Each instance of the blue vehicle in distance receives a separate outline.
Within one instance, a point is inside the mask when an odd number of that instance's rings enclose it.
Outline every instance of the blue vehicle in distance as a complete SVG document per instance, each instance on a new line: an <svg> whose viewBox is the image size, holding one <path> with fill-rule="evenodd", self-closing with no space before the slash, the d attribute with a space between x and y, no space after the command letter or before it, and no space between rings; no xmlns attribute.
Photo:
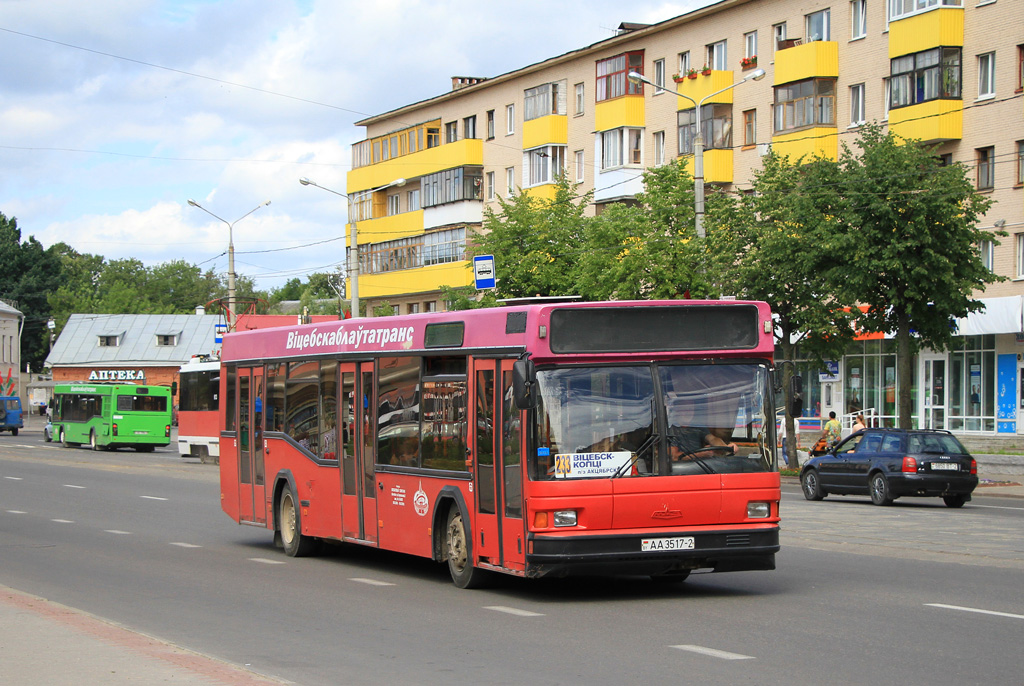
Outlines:
<svg viewBox="0 0 1024 686"><path fill-rule="evenodd" d="M20 429L24 428L22 407L20 398L16 396L0 396L0 432L7 430L11 431L12 435L17 436Z"/></svg>

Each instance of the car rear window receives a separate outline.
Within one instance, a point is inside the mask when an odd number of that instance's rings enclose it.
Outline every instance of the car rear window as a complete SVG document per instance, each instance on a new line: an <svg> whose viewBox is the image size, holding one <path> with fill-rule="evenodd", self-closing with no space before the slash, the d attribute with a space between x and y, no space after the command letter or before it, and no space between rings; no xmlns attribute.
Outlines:
<svg viewBox="0 0 1024 686"><path fill-rule="evenodd" d="M938 454L963 453L967 452L953 435L937 434L915 434L910 436L908 453L934 453Z"/></svg>

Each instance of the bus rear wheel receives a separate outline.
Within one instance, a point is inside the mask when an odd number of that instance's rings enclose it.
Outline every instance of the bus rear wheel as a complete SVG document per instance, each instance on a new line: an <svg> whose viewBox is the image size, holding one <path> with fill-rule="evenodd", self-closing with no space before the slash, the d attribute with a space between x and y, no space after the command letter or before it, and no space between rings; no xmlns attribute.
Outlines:
<svg viewBox="0 0 1024 686"><path fill-rule="evenodd" d="M90 446L93 451L100 451L103 447L98 443L97 438L95 431L90 431Z"/></svg>
<svg viewBox="0 0 1024 686"><path fill-rule="evenodd" d="M461 511L457 505L452 505L447 521L445 545L449 571L455 585L461 589L480 588L485 582L486 572L473 566L469 546L469 540Z"/></svg>
<svg viewBox="0 0 1024 686"><path fill-rule="evenodd" d="M285 553L291 557L302 557L314 554L318 547L318 541L311 537L302 535L300 515L297 509L295 495L290 487L285 489L281 496L278 511L279 515L278 519L281 540Z"/></svg>
<svg viewBox="0 0 1024 686"><path fill-rule="evenodd" d="M59 432L59 440L62 445L62 447L67 448L71 447L74 445L67 440L65 431L62 426Z"/></svg>

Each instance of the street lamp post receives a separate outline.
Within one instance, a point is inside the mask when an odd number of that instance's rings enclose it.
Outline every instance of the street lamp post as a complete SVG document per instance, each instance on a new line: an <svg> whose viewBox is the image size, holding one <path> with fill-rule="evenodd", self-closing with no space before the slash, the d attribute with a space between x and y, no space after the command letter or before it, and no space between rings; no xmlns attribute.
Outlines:
<svg viewBox="0 0 1024 686"><path fill-rule="evenodd" d="M694 173L695 195L695 229L697 238L705 238L704 221L704 169L703 165L704 145L702 130L701 110L703 103L710 98L751 80L757 81L762 79L766 74L763 69L757 69L739 81L703 97L699 102L684 94L676 92L677 96L687 99L695 105L696 129L694 140ZM666 90L647 79L637 72L629 72L627 76L628 80L635 84L645 83L659 90Z"/></svg>
<svg viewBox="0 0 1024 686"><path fill-rule="evenodd" d="M225 220L204 207L192 199L188 199L188 204L205 212L227 225L229 230L229 240L228 255L229 259L228 282L228 310L227 323L229 332L234 331L236 322L236 277L234 263L233 225L262 207L269 205L271 201L267 200L251 210L241 217L233 222Z"/></svg>
<svg viewBox="0 0 1024 686"><path fill-rule="evenodd" d="M350 238L349 275L351 286L351 318L359 318L359 305L358 282L359 271L357 225L356 218L350 216L351 234ZM300 178L299 183L305 186L313 186L342 197L351 202L349 195L323 186L307 178ZM405 186L406 178L399 178L387 184L366 191L371 194L391 187Z"/></svg>

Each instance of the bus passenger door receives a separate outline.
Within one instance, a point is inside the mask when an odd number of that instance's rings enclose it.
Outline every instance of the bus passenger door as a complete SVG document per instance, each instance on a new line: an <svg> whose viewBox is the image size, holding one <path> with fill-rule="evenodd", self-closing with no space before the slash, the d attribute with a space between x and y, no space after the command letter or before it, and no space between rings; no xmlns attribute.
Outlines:
<svg viewBox="0 0 1024 686"><path fill-rule="evenodd" d="M473 405L474 410L472 443L474 472L473 477L475 499L474 528L472 547L475 553L483 562L501 566L501 537L499 525L498 508L500 501L500 484L496 482L496 404L497 393L495 380L497 359L474 360Z"/></svg>
<svg viewBox="0 0 1024 686"><path fill-rule="evenodd" d="M512 375L513 360L501 360L500 365L501 382L496 406L499 412L498 421L495 426L500 428L498 435L498 461L501 475L500 524L502 535L502 550L503 566L513 569L525 570L525 534L523 494L523 486L525 475L522 444L523 438L522 418L523 412L515 407L512 389Z"/></svg>
<svg viewBox="0 0 1024 686"><path fill-rule="evenodd" d="M373 370L373 362L357 363L341 363L340 368L341 374L340 409L343 419L342 434L343 452L341 460L342 504L342 532L344 537L371 542L377 541L377 517L374 464L376 435Z"/></svg>
<svg viewBox="0 0 1024 686"><path fill-rule="evenodd" d="M263 402L264 388L263 367L239 368L237 377L238 391L238 455L239 493L239 517L241 521L266 524L265 469L263 447Z"/></svg>

